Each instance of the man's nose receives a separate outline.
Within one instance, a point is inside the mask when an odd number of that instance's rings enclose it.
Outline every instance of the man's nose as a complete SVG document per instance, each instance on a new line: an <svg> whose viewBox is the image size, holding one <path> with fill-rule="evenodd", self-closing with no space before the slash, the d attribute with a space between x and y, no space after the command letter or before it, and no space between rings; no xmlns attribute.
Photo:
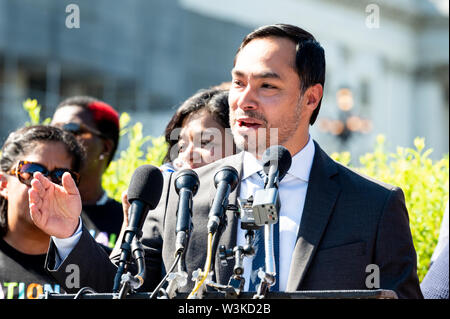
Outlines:
<svg viewBox="0 0 450 319"><path fill-rule="evenodd" d="M236 94L239 94L237 101L237 106L243 110L253 110L258 108L257 95L255 91L255 88L250 85L247 85L244 90Z"/></svg>

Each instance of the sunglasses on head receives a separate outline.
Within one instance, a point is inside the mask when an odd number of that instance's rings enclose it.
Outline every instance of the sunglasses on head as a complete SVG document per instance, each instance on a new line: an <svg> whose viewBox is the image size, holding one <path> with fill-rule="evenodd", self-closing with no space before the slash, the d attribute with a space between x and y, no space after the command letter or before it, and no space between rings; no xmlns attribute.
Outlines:
<svg viewBox="0 0 450 319"><path fill-rule="evenodd" d="M106 136L99 131L93 128L88 126L81 123L74 122L71 122L60 125L60 128L65 131L69 132L75 135L76 136L81 135L88 132L89 133L96 135L102 138L106 138L104 137Z"/></svg>
<svg viewBox="0 0 450 319"><path fill-rule="evenodd" d="M77 185L79 184L80 176L78 173L74 172L69 169L63 168L57 168L51 171L50 171L44 166L40 164L27 161L19 161L15 169L10 170L10 174L14 175L18 178L20 182L28 186L31 186L31 181L35 172L40 172L46 177L50 179L54 184L62 185L62 177L65 172L69 172Z"/></svg>

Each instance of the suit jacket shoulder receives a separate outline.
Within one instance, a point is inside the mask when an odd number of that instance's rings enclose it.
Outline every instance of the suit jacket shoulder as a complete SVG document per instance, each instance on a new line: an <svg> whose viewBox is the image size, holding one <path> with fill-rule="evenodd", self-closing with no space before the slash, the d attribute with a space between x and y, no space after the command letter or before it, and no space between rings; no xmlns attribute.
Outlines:
<svg viewBox="0 0 450 319"><path fill-rule="evenodd" d="M403 193L400 188L377 181L362 175L332 160L316 143L316 151L311 172L299 233L298 244L302 249L293 254L294 263L298 264L300 271L291 269L293 281L290 289L366 289L366 266L376 264L380 270L380 288L393 290L401 297L421 298L421 294L418 285L415 251L409 226L409 221Z"/></svg>

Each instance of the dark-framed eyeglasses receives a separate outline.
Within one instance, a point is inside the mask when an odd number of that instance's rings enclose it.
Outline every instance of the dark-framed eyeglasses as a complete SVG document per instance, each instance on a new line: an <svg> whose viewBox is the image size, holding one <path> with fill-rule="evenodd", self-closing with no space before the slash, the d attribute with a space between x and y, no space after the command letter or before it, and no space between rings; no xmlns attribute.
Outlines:
<svg viewBox="0 0 450 319"><path fill-rule="evenodd" d="M28 161L19 161L15 168L11 169L10 174L16 176L20 182L28 186L31 186L31 181L35 172L40 172L46 177L50 179L54 184L62 185L62 177L65 172L69 172L78 187L80 179L80 175L78 173L66 168L57 168L51 171L48 170L45 166L41 164Z"/></svg>
<svg viewBox="0 0 450 319"><path fill-rule="evenodd" d="M102 138L106 138L106 136L98 130L94 128L88 126L82 123L72 122L68 122L70 123L65 123L61 125L57 125L63 130L69 132L77 136L81 135L87 132L93 134Z"/></svg>

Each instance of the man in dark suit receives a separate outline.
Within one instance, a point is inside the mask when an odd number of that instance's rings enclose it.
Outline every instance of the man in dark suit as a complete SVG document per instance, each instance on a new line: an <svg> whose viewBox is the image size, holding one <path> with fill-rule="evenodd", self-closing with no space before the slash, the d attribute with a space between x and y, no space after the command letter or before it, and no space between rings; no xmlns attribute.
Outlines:
<svg viewBox="0 0 450 319"><path fill-rule="evenodd" d="M259 176L261 154L268 146L277 144L285 146L293 156L291 167L280 185L280 290L285 291L335 289L364 289L371 288L392 289L402 298L422 298L416 271L416 256L409 227L409 221L402 191L398 188L370 180L355 173L330 159L309 136L309 126L315 122L320 107L325 77L325 61L323 49L310 33L291 25L271 25L256 30L245 38L236 54L229 97L230 111L230 124L236 146L245 151L196 170L200 178L200 187L194 199L193 210L194 229L186 253L186 261L189 277L195 269L204 267L206 256L208 215L214 195L214 173L224 165L234 166L240 175L241 183L229 198L229 202L235 205L237 197L246 198L262 187ZM55 186L38 175L30 193L31 213L36 224L53 236L46 266L63 285L67 278L66 267L70 264L77 264L80 269L80 285L92 287L99 291L111 291L116 268L77 220L77 212L70 211L70 207L43 208L46 197ZM144 290L152 290L174 261L176 214L178 197L174 188L173 175L167 175L164 182L163 195L157 208L149 214L144 225L143 243L146 247L147 277ZM243 233L239 221L233 212L227 210L228 224L221 238L221 244L231 247L242 241ZM215 262L216 281L225 285L232 274L233 262L224 268ZM65 191L75 201L76 189L67 176ZM368 285L369 269L380 271L374 286ZM248 269L244 276L247 280L246 290L253 276ZM182 290L191 291L194 282L189 281ZM59 211L67 212L63 218Z"/></svg>

